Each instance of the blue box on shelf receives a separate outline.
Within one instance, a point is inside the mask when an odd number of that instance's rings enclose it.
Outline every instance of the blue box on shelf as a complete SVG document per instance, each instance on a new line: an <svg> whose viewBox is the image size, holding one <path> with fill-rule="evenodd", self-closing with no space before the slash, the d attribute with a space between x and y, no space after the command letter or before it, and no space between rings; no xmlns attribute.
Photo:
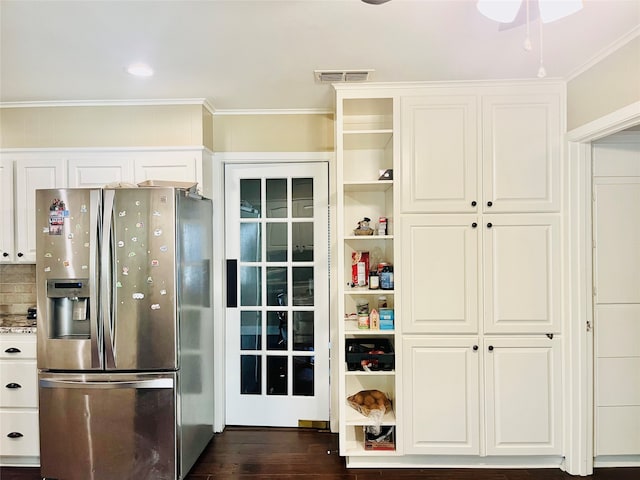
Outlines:
<svg viewBox="0 0 640 480"><path fill-rule="evenodd" d="M379 310L379 325L380 330L394 330L394 309L386 309L384 308Z"/></svg>

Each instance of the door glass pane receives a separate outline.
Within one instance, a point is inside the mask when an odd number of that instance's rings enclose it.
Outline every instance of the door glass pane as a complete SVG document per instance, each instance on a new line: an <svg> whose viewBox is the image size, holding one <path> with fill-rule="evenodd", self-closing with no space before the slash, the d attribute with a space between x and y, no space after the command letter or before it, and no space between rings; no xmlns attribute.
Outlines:
<svg viewBox="0 0 640 480"><path fill-rule="evenodd" d="M314 396L314 357L302 356L293 356L293 395L298 396Z"/></svg>
<svg viewBox="0 0 640 480"><path fill-rule="evenodd" d="M287 322L287 311L269 311L267 314L267 350L287 350L288 327Z"/></svg>
<svg viewBox="0 0 640 480"><path fill-rule="evenodd" d="M313 267L292 267L293 285L293 306L310 306L314 305L313 283L314 281L313 274L314 276L314 271Z"/></svg>
<svg viewBox="0 0 640 480"><path fill-rule="evenodd" d="M241 390L241 394L261 394L261 368L262 358L258 355L241 355L241 380L240 384Z"/></svg>
<svg viewBox="0 0 640 480"><path fill-rule="evenodd" d="M261 311L241 311L241 326L240 330L241 338L241 350L261 350L262 346L262 326Z"/></svg>
<svg viewBox="0 0 640 480"><path fill-rule="evenodd" d="M267 306L283 306L287 305L288 284L287 267L267 267Z"/></svg>
<svg viewBox="0 0 640 480"><path fill-rule="evenodd" d="M295 311L293 314L293 350L298 351L314 351L314 311Z"/></svg>
<svg viewBox="0 0 640 480"><path fill-rule="evenodd" d="M266 226L267 239L266 252L268 262L286 262L288 259L287 252L288 254L287 243L287 223L268 223Z"/></svg>
<svg viewBox="0 0 640 480"><path fill-rule="evenodd" d="M240 179L240 218L259 218L261 215L261 179Z"/></svg>
<svg viewBox="0 0 640 480"><path fill-rule="evenodd" d="M241 288L240 297L242 306L258 306L262 304L261 289L261 267L245 266L241 266L240 271L241 277L240 282L240 290Z"/></svg>
<svg viewBox="0 0 640 480"><path fill-rule="evenodd" d="M266 179L266 195L267 217L272 218L284 218L288 216L287 201L287 179Z"/></svg>
<svg viewBox="0 0 640 480"><path fill-rule="evenodd" d="M313 178L292 178L292 196L293 212L292 217L297 218L313 218Z"/></svg>
<svg viewBox="0 0 640 480"><path fill-rule="evenodd" d="M244 262L256 262L261 261L261 224L257 223L241 223L240 228L240 260Z"/></svg>
<svg viewBox="0 0 640 480"><path fill-rule="evenodd" d="M267 395L287 395L288 390L287 385L287 364L288 356L267 356Z"/></svg>
<svg viewBox="0 0 640 480"><path fill-rule="evenodd" d="M296 222L292 224L292 242L293 246L292 261L314 261L313 251L314 247L313 242L314 237L313 222Z"/></svg>

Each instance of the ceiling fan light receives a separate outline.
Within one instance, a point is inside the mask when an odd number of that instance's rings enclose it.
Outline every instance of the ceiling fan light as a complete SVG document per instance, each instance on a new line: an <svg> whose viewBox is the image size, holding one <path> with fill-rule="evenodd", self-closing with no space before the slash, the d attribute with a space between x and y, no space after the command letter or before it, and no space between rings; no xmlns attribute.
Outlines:
<svg viewBox="0 0 640 480"><path fill-rule="evenodd" d="M146 77L152 76L154 73L153 69L147 64L138 62L131 64L127 67L127 72L133 76Z"/></svg>
<svg viewBox="0 0 640 480"><path fill-rule="evenodd" d="M540 17L543 23L549 23L582 10L583 5L582 0L539 0Z"/></svg>
<svg viewBox="0 0 640 480"><path fill-rule="evenodd" d="M522 0L478 0L477 4L477 8L480 13L490 19L502 23L510 23L515 19L521 6Z"/></svg>

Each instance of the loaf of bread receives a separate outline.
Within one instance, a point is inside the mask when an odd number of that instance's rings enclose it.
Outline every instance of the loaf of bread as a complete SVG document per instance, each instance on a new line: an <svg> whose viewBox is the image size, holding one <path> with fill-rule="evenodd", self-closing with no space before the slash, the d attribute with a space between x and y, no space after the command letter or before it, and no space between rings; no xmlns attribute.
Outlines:
<svg viewBox="0 0 640 480"><path fill-rule="evenodd" d="M372 390L363 390L347 398L348 403L355 409L365 416L369 416L372 410L380 411L383 415L386 412L391 410L391 402L383 392L374 389Z"/></svg>

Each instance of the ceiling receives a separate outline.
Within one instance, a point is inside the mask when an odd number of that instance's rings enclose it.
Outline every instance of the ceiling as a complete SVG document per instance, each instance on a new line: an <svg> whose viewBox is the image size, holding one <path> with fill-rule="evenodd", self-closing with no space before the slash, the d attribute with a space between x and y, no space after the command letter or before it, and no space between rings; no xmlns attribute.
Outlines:
<svg viewBox="0 0 640 480"><path fill-rule="evenodd" d="M393 0L381 5L370 5L357 0L199 0L108 0L102 1L0 0L0 102L75 101L204 98L218 111L278 109L328 110L332 108L332 87L315 81L314 70L374 69L369 81L380 82L536 78L539 64L539 29L537 20L531 24L532 52L524 51L525 25L506 28L478 14L474 0ZM543 26L543 58L548 78L568 78L616 42L640 31L640 0L584 0L584 8L574 15ZM154 77L135 78L124 71L131 61L147 61L155 70Z"/></svg>

